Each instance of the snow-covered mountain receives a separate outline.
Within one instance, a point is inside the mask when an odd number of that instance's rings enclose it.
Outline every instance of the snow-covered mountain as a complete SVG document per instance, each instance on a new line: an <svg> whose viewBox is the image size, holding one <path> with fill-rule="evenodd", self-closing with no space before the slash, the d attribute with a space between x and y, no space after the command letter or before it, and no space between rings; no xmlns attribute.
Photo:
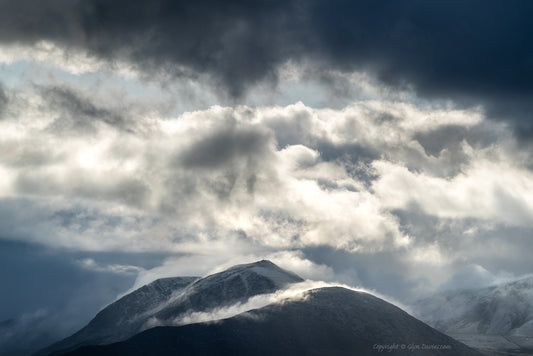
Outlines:
<svg viewBox="0 0 533 356"><path fill-rule="evenodd" d="M67 355L252 355L365 355L387 353L391 350L396 355L478 355L477 351L473 350L432 328L391 304L369 294L338 287L327 287L308 291L294 297L215 322L198 323L172 327L158 327L147 330L125 341L103 346L85 346Z"/></svg>
<svg viewBox="0 0 533 356"><path fill-rule="evenodd" d="M419 318L438 329L445 332L510 335L517 336L533 336L533 276L508 283L484 288L453 291L447 291L416 302L413 309Z"/></svg>
<svg viewBox="0 0 533 356"><path fill-rule="evenodd" d="M412 307L415 316L439 330L471 346L499 354L533 354L533 276L515 281L485 288L448 291L417 301Z"/></svg>
<svg viewBox="0 0 533 356"><path fill-rule="evenodd" d="M203 278L191 277L181 277L160 279L140 288L118 300L102 310L89 324L73 335L50 346L40 351L39 355L59 354L83 345L100 345L127 339L137 333L154 326L154 319L159 324L172 324L174 320L187 313L204 311L245 301L250 297L261 294L271 293L283 288L289 284L304 281L299 276L280 268L271 262L263 260L255 263L239 265L218 273Z"/></svg>

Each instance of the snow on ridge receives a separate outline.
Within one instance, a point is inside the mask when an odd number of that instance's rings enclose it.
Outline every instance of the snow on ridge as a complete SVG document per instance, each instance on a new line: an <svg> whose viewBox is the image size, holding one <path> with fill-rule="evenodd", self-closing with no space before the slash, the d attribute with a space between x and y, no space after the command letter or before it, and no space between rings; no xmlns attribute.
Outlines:
<svg viewBox="0 0 533 356"><path fill-rule="evenodd" d="M469 289L443 292L416 302L413 307L418 317L441 331L468 334L531 336L533 332L533 276L527 277L493 286L476 289Z"/></svg>

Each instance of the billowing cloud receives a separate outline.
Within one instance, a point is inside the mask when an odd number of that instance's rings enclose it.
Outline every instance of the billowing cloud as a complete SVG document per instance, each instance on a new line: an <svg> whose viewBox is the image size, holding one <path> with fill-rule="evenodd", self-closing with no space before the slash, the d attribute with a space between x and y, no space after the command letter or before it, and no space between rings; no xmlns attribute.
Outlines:
<svg viewBox="0 0 533 356"><path fill-rule="evenodd" d="M314 109L301 103L285 106L213 106L208 109L188 112L172 118L158 116L153 112L136 109L136 104L117 103L101 97L90 100L86 92L63 86L34 86L27 92L10 91L9 115L2 120L2 198L0 205L4 238L84 251L174 252L188 256L169 260L152 273L141 271L145 282L157 275L204 274L212 268L268 257L292 268L329 281L340 273L345 281L359 281L359 271L348 272L328 269L329 263L282 253L326 246L351 253L387 256L391 271L400 268L411 280L428 281L430 274L432 289L445 282L466 260L486 267L488 262L468 251L485 239L500 240L486 233L505 226L530 230L531 210L528 197L532 178L526 165L528 152L518 147L507 127L486 120L481 108L459 109L446 104L418 105L406 102L370 100L354 102L343 109ZM205 260L201 270L191 268L193 260ZM114 267L86 263L86 267L107 269ZM454 140L439 139L450 132ZM477 224L492 228L479 230ZM57 122L71 122L65 127Z"/></svg>
<svg viewBox="0 0 533 356"><path fill-rule="evenodd" d="M386 240L396 247L408 244L408 237L403 234L395 217L387 211L359 178L351 173L352 166L365 165L344 152L353 144L370 147L386 144L393 148L409 138L408 127L404 137L382 137L370 121L374 111L391 109L386 105L380 108L362 103L341 111L313 110L301 104L284 108L231 108L213 107L207 110L187 113L175 119L133 117L132 130L126 131L114 121L103 120L118 108L100 109L94 104L84 102L66 89L36 91L35 105L29 99L12 118L3 122L5 129L4 198L25 200L16 204L29 204L25 215L29 218L32 210L41 218L41 231L50 230L50 240L41 238L41 242L66 246L61 231L77 231L80 245L86 248L144 248L152 243L158 249L200 232L222 236L238 232L265 246L303 246L311 244L327 244L346 249L382 249ZM281 147L277 139L276 122L280 116L287 116L286 125L299 124L292 117L309 117L308 136ZM78 135L79 126L73 131L57 127L57 121L68 116L81 117L84 125L92 125L87 137ZM140 245L131 245L126 242L144 234L154 236ZM42 114L23 127L15 125L39 109ZM19 221L11 234L23 236L28 225ZM52 197L57 201L50 209L44 209L41 202ZM328 157L322 159L322 145L329 145ZM75 225L63 217L76 215ZM31 148L34 142L41 142L38 150ZM386 119L378 125L392 125ZM444 121L454 120L452 112ZM294 129L288 126L280 135ZM40 154L48 159L31 158ZM64 103L65 95L73 99ZM415 109L413 123L419 114ZM407 106L400 111L414 110Z"/></svg>
<svg viewBox="0 0 533 356"><path fill-rule="evenodd" d="M373 164L380 176L373 186L375 192L380 196L383 203L393 209L409 209L409 205L415 205L430 215L446 218L477 218L489 221L521 226L531 226L533 215L533 198L531 194L533 186L533 176L529 170L518 168L505 161L492 162L481 159L477 160L452 179L446 179L410 172L407 168L378 160Z"/></svg>
<svg viewBox="0 0 533 356"><path fill-rule="evenodd" d="M491 219L522 226L529 221L528 194L531 183L529 171L506 160L511 147L485 135L483 115L478 108L461 110L445 107L421 108L408 103L369 101L356 102L341 110L309 108L300 103L284 107L213 107L168 119L139 114L109 102L95 103L70 88L37 88L32 94L19 95L19 104L11 107L12 115L1 122L3 130L3 198L25 207L26 214L17 214L10 235L22 237L35 235L24 219L35 219L40 231L50 231L49 238L40 238L42 243L61 246L78 246L90 249L163 249L183 244L201 232L210 239L237 234L263 246L292 248L324 244L347 250L375 250L404 248L412 242L393 210L408 210L415 203L426 213L441 218L464 218ZM455 126L460 142L428 142L424 137ZM131 239L143 241L139 244L130 244Z"/></svg>

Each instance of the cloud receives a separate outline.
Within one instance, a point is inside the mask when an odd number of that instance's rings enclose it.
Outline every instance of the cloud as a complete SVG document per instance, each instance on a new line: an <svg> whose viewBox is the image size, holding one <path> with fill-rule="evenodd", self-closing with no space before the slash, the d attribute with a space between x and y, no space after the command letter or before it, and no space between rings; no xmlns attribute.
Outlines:
<svg viewBox="0 0 533 356"><path fill-rule="evenodd" d="M423 97L451 99L459 103L484 105L491 117L511 121L523 136L531 134L530 104L528 99L533 89L525 74L530 72L531 49L524 45L530 36L527 13L532 9L530 3L517 1L504 5L496 1L482 2L467 5L459 1L431 3L420 1L408 4L390 2L377 6L369 1L358 2L342 1L333 3L288 1L220 2L208 0L197 2L142 1L133 6L123 1L108 3L96 0L75 3L55 0L49 0L30 5L25 1L5 1L0 5L2 42L10 47L15 44L36 45L42 53L64 52L68 58L72 52L79 57L113 64L124 63L142 76L167 80L171 78L206 78L224 93L237 97L245 95L249 88L265 82L277 82L281 74L290 79L284 67L290 64L309 68L306 75L321 78L322 82L338 92L350 91L337 79L331 80L334 71L346 73L363 72L394 88L410 87ZM79 68L92 67L80 60Z"/></svg>
<svg viewBox="0 0 533 356"><path fill-rule="evenodd" d="M303 278L318 281L334 281L335 277L334 272L327 266L323 264L317 264L306 258L304 254L298 251L281 251L273 252L263 249L255 249L250 246L239 246L232 243L232 248L227 250L221 251L218 247L211 250L207 247L200 253L168 258L159 266L151 269L141 269L131 290L138 288L157 279L178 276L196 276L200 277L219 272L238 264L243 264L264 259L270 260L282 268L295 273Z"/></svg>
<svg viewBox="0 0 533 356"><path fill-rule="evenodd" d="M128 130L124 119L119 112L99 107L94 104L87 98L82 97L82 95L67 87L59 87L46 87L40 88L43 101L49 106L51 111L55 112L59 115L53 122L49 124L48 129L55 132L71 131L79 135L85 132L90 133L94 133L95 129L93 125L93 121L100 121L109 125Z"/></svg>
<svg viewBox="0 0 533 356"><path fill-rule="evenodd" d="M9 100L5 91L3 87L0 82L0 119L2 118L3 114L5 111L8 104Z"/></svg>
<svg viewBox="0 0 533 356"><path fill-rule="evenodd" d="M103 265L98 264L94 259L90 258L87 258L77 261L79 265L83 268L94 271L99 272L104 272L120 274L130 274L135 275L139 273L142 269L136 266L115 264Z"/></svg>
<svg viewBox="0 0 533 356"><path fill-rule="evenodd" d="M284 106L215 106L167 118L128 99L117 103L112 96L90 96L86 89L36 85L25 91L5 89L10 98L9 113L0 123L1 186L0 213L2 238L76 251L178 254L155 267L139 269L136 287L162 276L203 275L217 268L267 258L309 278L363 284L404 298L438 288L468 263L474 263L496 275L500 269L513 275L524 274L531 248L525 237L530 226L528 150L520 146L506 126L487 120L479 106L463 110L448 103L414 103L380 100L356 101L340 109L316 109L300 103ZM103 262L85 255L77 261L96 261L85 266L100 271L130 271L127 266L139 267L135 261ZM75 123L64 131L52 125L62 118ZM482 244L491 258L476 252ZM119 121L107 121L108 116L123 118ZM335 264L338 258L346 267Z"/></svg>
<svg viewBox="0 0 533 356"><path fill-rule="evenodd" d="M373 183L373 190L380 196L383 203L393 209L409 209L409 205L413 204L429 214L444 218L476 218L514 225L531 227L531 218L533 214L532 198L530 194L533 184L533 177L529 170L518 168L504 161L492 162L480 158L470 165L464 168L462 173L450 179L438 178L412 172L404 167L381 161L376 161L372 164L376 169L380 178Z"/></svg>
<svg viewBox="0 0 533 356"><path fill-rule="evenodd" d="M150 115L132 114L122 106L104 101L93 102L85 95L67 87L37 88L36 92L20 94L9 119L2 121L5 158L2 162L4 202L27 208L6 215L18 224L6 224L6 235L35 241L35 235L47 234L40 241L48 245L87 249L170 250L196 254L202 240L194 236L206 236L206 240L220 241L233 235L267 248L299 248L308 246L329 245L339 249L369 251L406 248L412 241L394 211L416 203L428 214L443 218L498 219L502 222L521 225L528 221L528 171L505 161L516 147L496 140L486 135L487 125L479 108L462 110L445 106L421 107L402 102L372 101L356 102L340 110L310 108L300 103L283 107L218 107L186 113L176 118L160 118ZM426 138L453 126L458 140L450 143ZM76 123L68 130L59 130L55 124L63 117ZM86 131L84 125L92 125L87 137L77 134ZM504 168L508 175L495 174Z"/></svg>
<svg viewBox="0 0 533 356"><path fill-rule="evenodd" d="M76 75L80 75L88 73L94 73L98 71L104 71L108 68L119 73L124 76L134 77L135 73L124 63L115 63L111 64L107 62L90 55L86 52L63 47L57 45L50 41L42 40L35 43L29 44L17 41L2 44L2 53L0 53L0 63L11 64L24 61L31 61L45 66L50 63L60 68L66 72Z"/></svg>
<svg viewBox="0 0 533 356"><path fill-rule="evenodd" d="M209 0L191 3L162 0L129 2L43 0L36 4L24 0L0 2L0 56L2 83L0 90L0 239L73 254L68 269L131 281L137 273L136 287L163 276L202 275L236 264L266 258L307 278L365 286L405 300L440 289L464 285L464 281L487 283L521 275L531 270L532 154L527 138L531 135L531 48L524 45L529 40L529 3L488 1L465 4L459 1L398 3L291 1L217 2ZM100 306L121 291L115 291L98 294ZM119 261L100 259L101 255L117 256L119 252L128 255ZM151 253L155 261L142 266L141 259ZM72 303L68 315L74 315L81 304ZM28 315L42 307L31 304Z"/></svg>

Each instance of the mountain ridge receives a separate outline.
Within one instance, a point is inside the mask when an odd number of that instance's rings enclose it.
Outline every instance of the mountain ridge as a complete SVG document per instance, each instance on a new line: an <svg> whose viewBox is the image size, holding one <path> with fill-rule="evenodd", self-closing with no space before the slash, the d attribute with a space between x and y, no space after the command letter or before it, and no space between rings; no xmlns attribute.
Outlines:
<svg viewBox="0 0 533 356"><path fill-rule="evenodd" d="M126 339L150 327L155 318L159 324L172 324L173 320L189 312L201 311L245 301L250 297L260 294L270 293L283 288L290 283L303 282L302 278L291 272L284 270L266 259L253 263L237 265L223 271L200 278L196 277L178 277L158 279L126 295L112 303L102 310L83 328L74 334L49 346L37 352L35 356L48 355L55 355L88 344L105 344Z"/></svg>
<svg viewBox="0 0 533 356"><path fill-rule="evenodd" d="M340 287L325 287L303 292L301 296L242 313L232 317L213 322L198 323L181 326L152 328L136 335L128 340L108 345L96 346L86 346L66 354L71 356L98 355L154 355L206 355L262 355L285 354L320 355L368 355L380 352L379 348L396 345L395 354L412 354L414 348L418 347L416 354L423 355L479 355L478 352L443 334L411 316L399 308L368 293L358 292Z"/></svg>
<svg viewBox="0 0 533 356"><path fill-rule="evenodd" d="M507 335L518 336L533 336L533 275L517 280L481 288L475 288L447 291L441 292L415 302L413 308L418 317L438 329L445 332Z"/></svg>

